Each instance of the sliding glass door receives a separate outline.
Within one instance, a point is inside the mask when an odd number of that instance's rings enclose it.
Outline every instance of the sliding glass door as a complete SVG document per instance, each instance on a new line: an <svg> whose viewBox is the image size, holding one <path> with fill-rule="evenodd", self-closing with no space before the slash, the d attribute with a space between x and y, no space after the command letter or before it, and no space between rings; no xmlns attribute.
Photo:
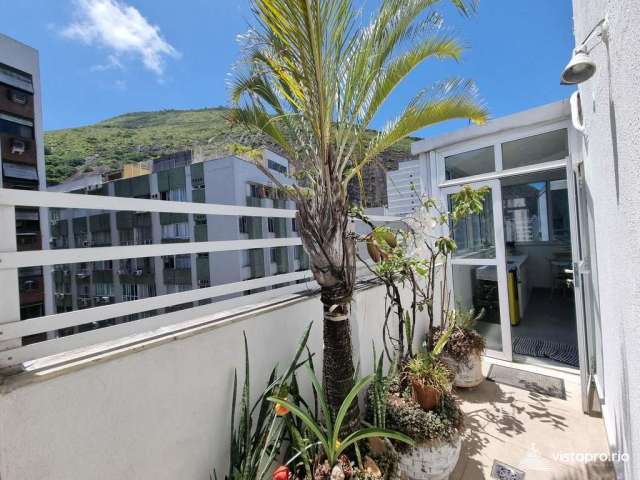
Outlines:
<svg viewBox="0 0 640 480"><path fill-rule="evenodd" d="M507 276L503 227L501 191L499 180L471 183L472 188L488 187L482 212L463 219L455 224L449 226L451 235L456 242L458 247L451 260L449 274L455 307L467 311L472 309L476 315L480 315L476 328L486 339L487 355L508 360L512 359ZM461 190L462 186L454 186L442 189L443 201L451 211L454 206L454 194Z"/></svg>

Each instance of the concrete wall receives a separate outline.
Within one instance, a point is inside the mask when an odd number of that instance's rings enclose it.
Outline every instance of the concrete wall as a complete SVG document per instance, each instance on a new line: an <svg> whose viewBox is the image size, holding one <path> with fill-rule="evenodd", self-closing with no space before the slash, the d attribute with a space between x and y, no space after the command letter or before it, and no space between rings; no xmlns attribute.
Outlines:
<svg viewBox="0 0 640 480"><path fill-rule="evenodd" d="M604 417L614 451L629 453L630 459L621 466L627 479L640 479L640 380L640 251L640 144L639 140L640 100L638 89L640 74L638 26L640 22L640 3L636 0L574 0L574 25L576 42L581 42L598 21L607 15L610 27L608 41L602 44L595 35L588 43L591 58L597 63L597 71L594 77L579 86L586 127L586 136L583 143L587 209L592 221L590 244L593 262L591 286L598 296L600 321L602 325L602 376L604 395Z"/></svg>
<svg viewBox="0 0 640 480"><path fill-rule="evenodd" d="M320 368L322 342L321 305L316 296L298 302L230 321L225 325L144 349L137 349L117 357L46 375L20 386L17 379L4 385L0 395L0 479L7 480L135 479L140 480L208 480L213 467L224 474L228 457L230 402L234 368L243 369L242 330L247 332L251 362L251 374L253 393L264 387L269 372L276 362L287 364L307 323L314 320L309 347L318 354L316 365ZM381 286L357 292L354 302L352 328L354 345L363 373L371 372L373 339L380 346L384 306L384 291ZM424 333L424 324L416 329Z"/></svg>

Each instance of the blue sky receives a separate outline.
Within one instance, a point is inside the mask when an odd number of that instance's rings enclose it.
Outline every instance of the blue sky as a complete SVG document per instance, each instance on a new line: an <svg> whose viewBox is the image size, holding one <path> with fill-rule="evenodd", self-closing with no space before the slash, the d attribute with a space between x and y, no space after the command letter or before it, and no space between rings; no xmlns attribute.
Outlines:
<svg viewBox="0 0 640 480"><path fill-rule="evenodd" d="M11 4L11 15L0 15L0 31L40 50L43 91L44 126L46 130L86 125L126 112L175 108L180 109L225 105L228 101L227 80L230 69L238 54L237 35L245 32L251 19L247 0L20 0ZM466 19L447 7L443 8L445 23L468 48L461 62L429 61L413 74L377 118L374 126L379 127L401 109L413 93L437 81L456 75L475 80L493 118L569 97L571 90L559 85L559 74L569 58L573 44L571 0L481 0L477 14ZM460 128L465 122L449 122L417 133L420 137ZM375 6L377 0L366 0L366 9ZM354 0L355 5L361 5L363 0Z"/></svg>

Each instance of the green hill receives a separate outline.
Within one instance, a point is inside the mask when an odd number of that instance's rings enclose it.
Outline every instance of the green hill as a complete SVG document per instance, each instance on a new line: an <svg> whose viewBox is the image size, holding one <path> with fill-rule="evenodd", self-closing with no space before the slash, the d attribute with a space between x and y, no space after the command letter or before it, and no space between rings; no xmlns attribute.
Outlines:
<svg viewBox="0 0 640 480"><path fill-rule="evenodd" d="M45 157L48 183L53 184L62 182L75 174L119 169L123 164L151 159L165 154L200 146L213 151L222 151L226 145L233 143L248 145L262 144L261 139L255 137L239 126L232 127L225 118L227 110L221 107L191 110L167 110L152 112L127 113L89 126L45 132ZM384 157L385 161L406 156L409 151L410 139L397 146Z"/></svg>

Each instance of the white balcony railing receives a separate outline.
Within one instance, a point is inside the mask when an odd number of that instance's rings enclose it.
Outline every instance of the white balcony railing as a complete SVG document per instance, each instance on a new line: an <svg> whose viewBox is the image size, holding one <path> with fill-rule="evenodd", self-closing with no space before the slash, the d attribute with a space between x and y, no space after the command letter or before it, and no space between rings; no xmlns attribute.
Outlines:
<svg viewBox="0 0 640 480"><path fill-rule="evenodd" d="M49 298L54 299L51 276L52 265L147 257L294 246L302 244L299 237L259 239L225 240L198 242L59 249L18 252L16 247L15 206L41 208L41 225L48 230L48 208L145 212L160 212L208 215L295 218L295 210L126 198L62 193L13 190L0 188L0 359L0 369L13 368L40 358L119 339L198 318L231 308L250 305L287 294L313 289L315 285L310 270L300 271L229 283L142 299L98 306L24 320L20 320L19 290L17 269L44 266L45 302ZM198 301L217 298L301 280L305 282L148 317L60 337L50 334L46 340L22 346L23 337L102 321ZM398 221L397 217L372 216L371 220L378 222ZM48 245L48 231L43 231L43 245Z"/></svg>

